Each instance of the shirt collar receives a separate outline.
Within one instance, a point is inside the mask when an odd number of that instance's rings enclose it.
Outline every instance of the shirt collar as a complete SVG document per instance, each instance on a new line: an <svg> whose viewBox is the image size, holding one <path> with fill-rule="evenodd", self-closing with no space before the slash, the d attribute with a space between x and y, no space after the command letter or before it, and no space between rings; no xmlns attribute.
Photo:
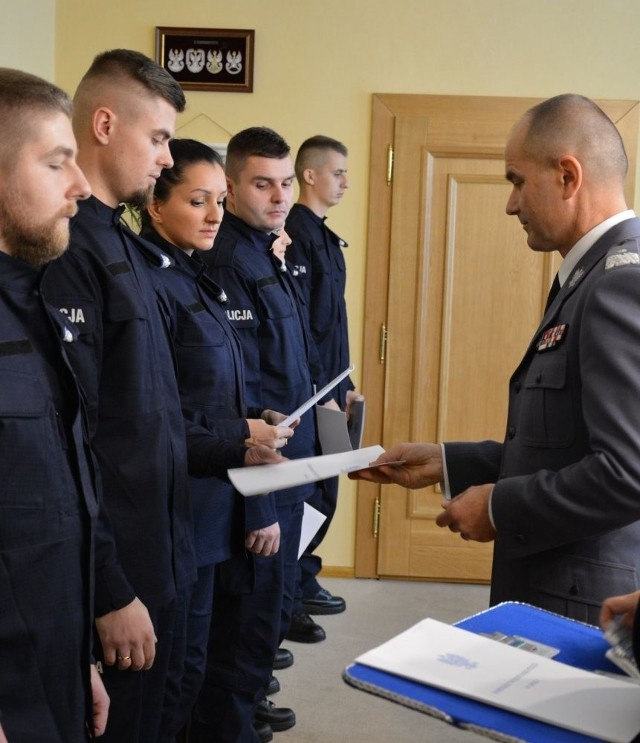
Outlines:
<svg viewBox="0 0 640 743"><path fill-rule="evenodd" d="M601 237L610 229L614 226L624 221L635 217L634 210L625 210L606 219L580 238L569 251L560 266L558 273L558 279L562 287L569 276L581 259L596 242Z"/></svg>

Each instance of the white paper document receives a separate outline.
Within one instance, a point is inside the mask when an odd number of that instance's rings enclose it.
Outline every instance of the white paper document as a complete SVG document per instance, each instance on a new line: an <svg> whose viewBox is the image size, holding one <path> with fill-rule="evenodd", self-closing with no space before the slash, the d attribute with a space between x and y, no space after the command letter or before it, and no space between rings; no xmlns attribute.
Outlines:
<svg viewBox="0 0 640 743"><path fill-rule="evenodd" d="M305 402L285 419L278 424L281 426L289 426L332 390L336 385L350 374L356 367L352 364L332 380L319 391Z"/></svg>
<svg viewBox="0 0 640 743"><path fill-rule="evenodd" d="M228 476L235 488L246 497L284 489L322 480L365 468L385 451L380 445L360 449L337 454L289 460L281 463L229 469Z"/></svg>
<svg viewBox="0 0 640 743"><path fill-rule="evenodd" d="M357 662L564 728L593 736L612 743L630 743L640 730L640 687L628 681L615 679L586 671L497 642L468 631L430 619L426 619L382 645L357 657Z"/></svg>
<svg viewBox="0 0 640 743"><path fill-rule="evenodd" d="M303 553L326 519L326 516L316 509L305 502L302 522L302 526L298 554L298 560Z"/></svg>

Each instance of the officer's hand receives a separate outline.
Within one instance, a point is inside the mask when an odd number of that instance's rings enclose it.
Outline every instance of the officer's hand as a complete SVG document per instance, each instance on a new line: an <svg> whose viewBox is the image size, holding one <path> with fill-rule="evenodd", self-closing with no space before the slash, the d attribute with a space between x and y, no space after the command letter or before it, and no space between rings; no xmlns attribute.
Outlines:
<svg viewBox="0 0 640 743"><path fill-rule="evenodd" d="M622 615L622 619L623 623L630 627L633 627L637 608L640 597L640 590L629 594L616 596L606 599L603 603L599 619L600 628L605 629L609 622L617 615Z"/></svg>
<svg viewBox="0 0 640 743"><path fill-rule="evenodd" d="M245 546L248 551L254 554L266 557L274 555L278 552L280 544L280 530L279 523L277 522L269 526L246 534L245 542Z"/></svg>
<svg viewBox="0 0 640 743"><path fill-rule="evenodd" d="M265 445L259 445L247 449L244 459L244 466L252 466L264 464L278 464L288 460L284 457L276 450Z"/></svg>
<svg viewBox="0 0 640 743"><path fill-rule="evenodd" d="M110 700L106 691L104 685L95 665L90 666L91 689L93 702L93 725L96 736L101 736L105 731L107 722ZM2 743L2 739L0 737L0 743Z"/></svg>
<svg viewBox="0 0 640 743"><path fill-rule="evenodd" d="M265 445L275 449L285 446L293 434L293 429L285 426L271 425L262 419L247 419L250 430L250 437L244 441L247 446Z"/></svg>
<svg viewBox="0 0 640 743"><path fill-rule="evenodd" d="M102 646L105 663L113 666L117 662L119 670L148 670L152 666L155 656L155 644L157 640L152 622L147 609L141 601L136 597L129 605L96 618L95 622Z"/></svg>
<svg viewBox="0 0 640 743"><path fill-rule="evenodd" d="M365 469L349 473L349 479L360 479L384 484L395 483L407 488L422 488L440 482L444 479L444 473L442 457L442 449L439 444L423 443L404 443L391 447L370 464L377 465L387 462L403 462L402 464Z"/></svg>
<svg viewBox="0 0 640 743"><path fill-rule="evenodd" d="M484 485L471 487L451 500L443 502L443 511L436 517L436 524L441 527L448 527L453 533L459 533L462 539L483 542L494 541L496 533L489 517L489 502L494 485L489 483Z"/></svg>

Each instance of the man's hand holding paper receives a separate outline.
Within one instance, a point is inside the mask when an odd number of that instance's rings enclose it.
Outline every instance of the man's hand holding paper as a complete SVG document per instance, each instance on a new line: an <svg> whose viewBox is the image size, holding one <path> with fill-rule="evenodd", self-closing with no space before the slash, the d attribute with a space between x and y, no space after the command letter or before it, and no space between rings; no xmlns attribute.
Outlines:
<svg viewBox="0 0 640 743"><path fill-rule="evenodd" d="M375 469L364 469L349 473L349 479L360 479L384 484L395 483L407 488L422 488L443 481L443 464L441 446L437 444L413 443L403 443L395 446L386 451L373 462Z"/></svg>

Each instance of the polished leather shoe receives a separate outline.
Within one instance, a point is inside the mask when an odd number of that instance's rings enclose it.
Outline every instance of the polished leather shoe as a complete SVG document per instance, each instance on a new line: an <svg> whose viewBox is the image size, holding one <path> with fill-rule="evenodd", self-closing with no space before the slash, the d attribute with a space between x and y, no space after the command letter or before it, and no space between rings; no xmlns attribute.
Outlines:
<svg viewBox="0 0 640 743"><path fill-rule="evenodd" d="M265 698L257 704L254 720L261 723L267 723L274 732L278 732L287 730L296 724L296 718L293 710L285 707L278 707L271 701Z"/></svg>
<svg viewBox="0 0 640 743"><path fill-rule="evenodd" d="M266 696L270 696L279 692L280 690L280 684L277 678L272 675L266 690Z"/></svg>
<svg viewBox="0 0 640 743"><path fill-rule="evenodd" d="M307 613L313 615L322 615L337 614L346 610L346 602L342 597L334 596L326 589L320 588L314 596L302 598L302 606Z"/></svg>
<svg viewBox="0 0 640 743"><path fill-rule="evenodd" d="M254 720L253 727L255 731L258 736L260 743L270 743L273 739L273 732L271 727L268 723L264 722L259 722L256 720Z"/></svg>
<svg viewBox="0 0 640 743"><path fill-rule="evenodd" d="M305 643L314 643L322 641L326 638L326 634L323 628L312 620L310 616L303 610L293 613L288 631L286 636L288 640Z"/></svg>
<svg viewBox="0 0 640 743"><path fill-rule="evenodd" d="M294 657L292 653L287 649L282 648L278 648L275 654L273 666L274 670L279 670L287 668L294 664Z"/></svg>

